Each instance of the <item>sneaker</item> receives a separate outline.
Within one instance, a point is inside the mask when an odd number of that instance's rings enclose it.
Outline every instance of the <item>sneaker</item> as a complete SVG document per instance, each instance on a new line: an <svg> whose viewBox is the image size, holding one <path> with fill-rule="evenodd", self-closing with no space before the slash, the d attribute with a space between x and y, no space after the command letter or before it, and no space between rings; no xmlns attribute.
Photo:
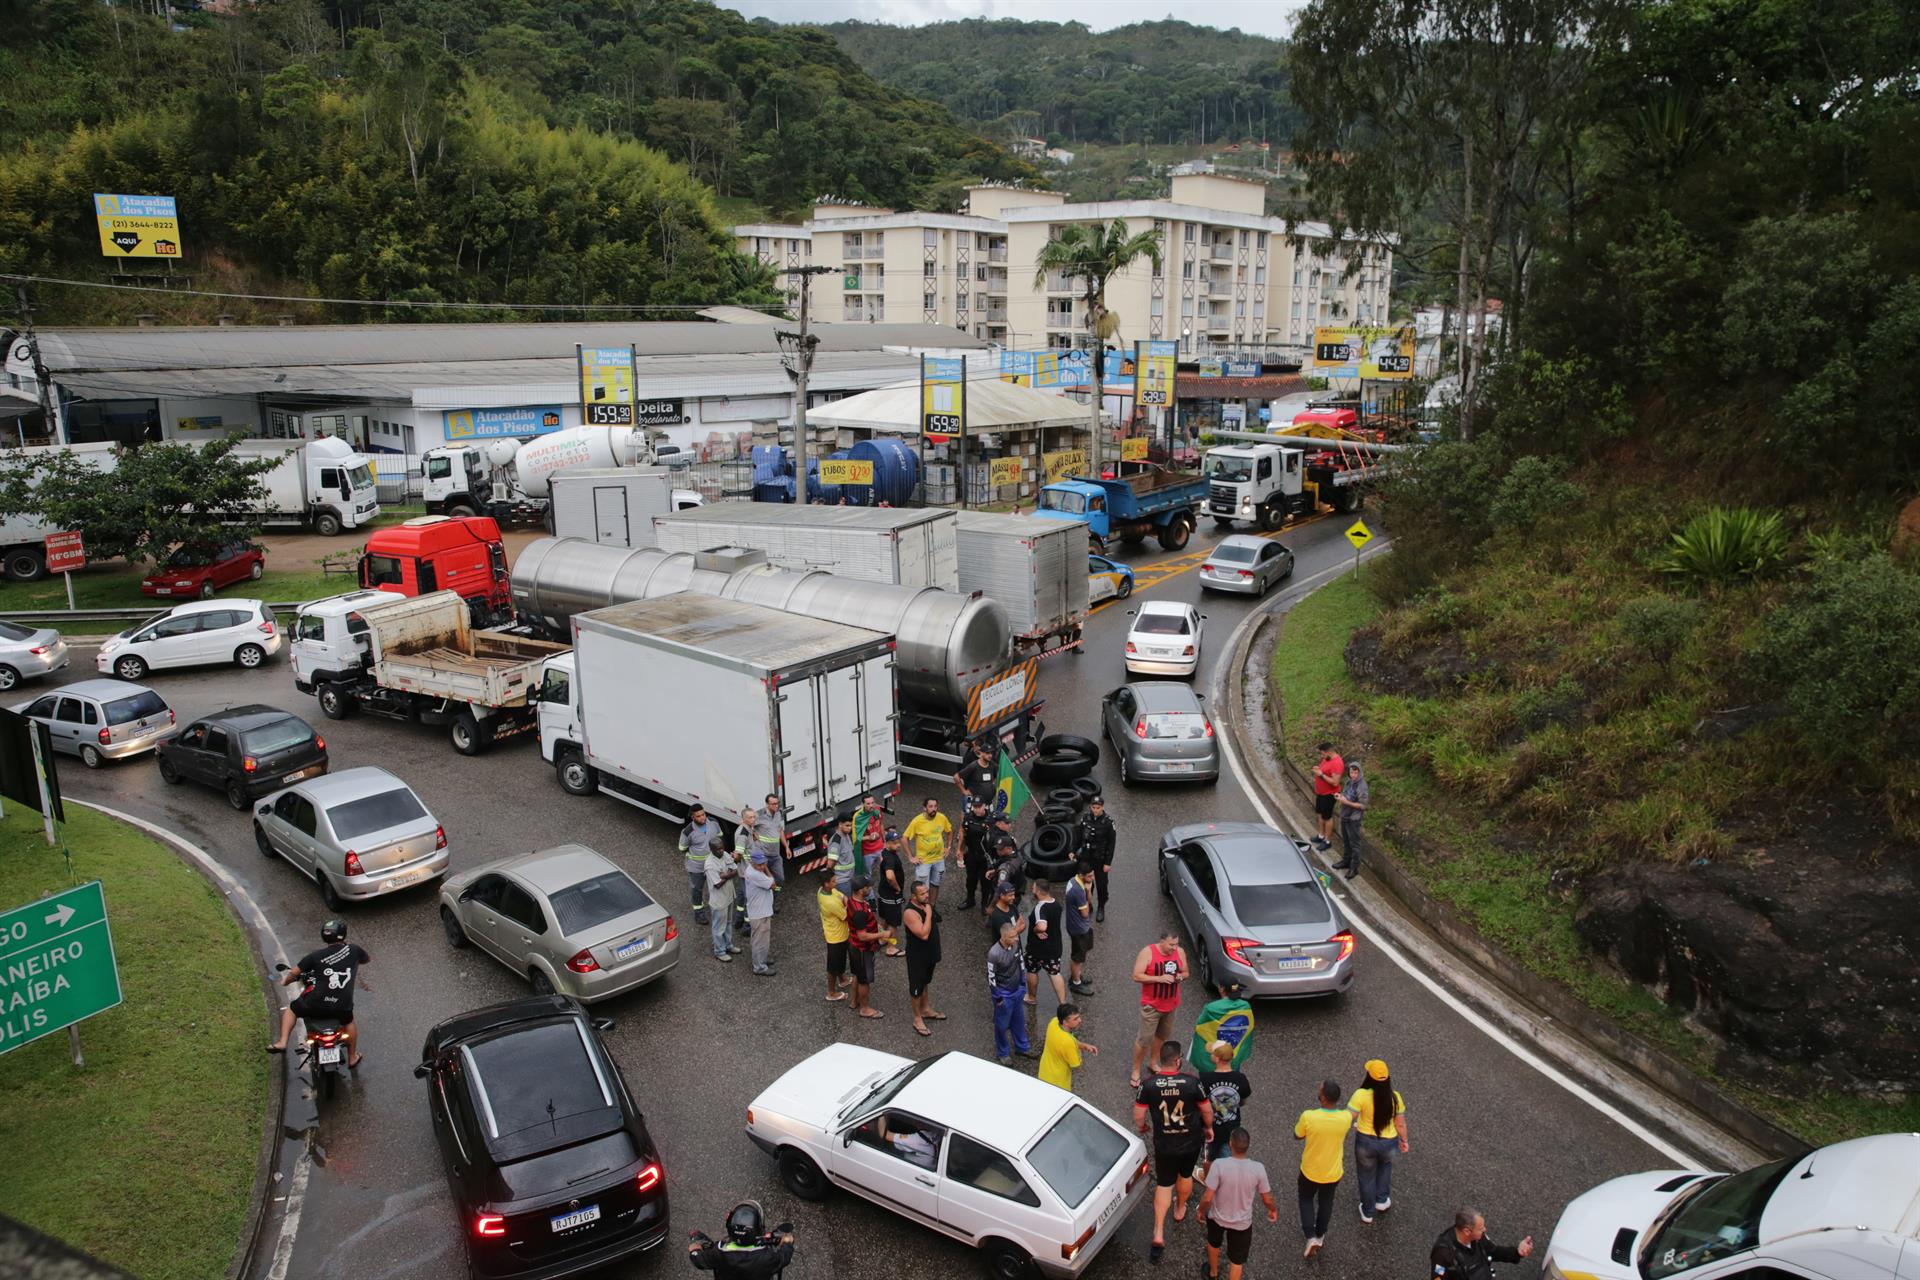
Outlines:
<svg viewBox="0 0 1920 1280"><path fill-rule="evenodd" d="M1324 851L1330 850L1332 846L1330 841L1322 837L1317 836L1312 838L1310 842L1314 848Z"/></svg>
<svg viewBox="0 0 1920 1280"><path fill-rule="evenodd" d="M1375 1214L1387 1212L1392 1208L1392 1199L1388 1197L1380 1200L1375 1206Z"/></svg>
<svg viewBox="0 0 1920 1280"><path fill-rule="evenodd" d="M730 954L742 954L744 949L738 945L730 945L729 950Z"/></svg>
<svg viewBox="0 0 1920 1280"><path fill-rule="evenodd" d="M1041 1053L1029 1047L1017 1051L1020 1057L1031 1059L1037 1059L1041 1057Z"/></svg>
<svg viewBox="0 0 1920 1280"><path fill-rule="evenodd" d="M732 955L728 953L715 953L714 957L717 961L730 963L732 960Z"/></svg>
<svg viewBox="0 0 1920 1280"><path fill-rule="evenodd" d="M1303 1253L1304 1258L1311 1258L1323 1247L1323 1240L1318 1237L1307 1239Z"/></svg>
<svg viewBox="0 0 1920 1280"><path fill-rule="evenodd" d="M1090 995L1094 993L1091 984L1084 982L1078 982L1076 983L1069 983L1070 990L1077 994L1086 995Z"/></svg>
<svg viewBox="0 0 1920 1280"><path fill-rule="evenodd" d="M1156 1265L1160 1263L1165 1247L1163 1243L1154 1242L1150 1244L1149 1255L1149 1263Z"/></svg>
<svg viewBox="0 0 1920 1280"><path fill-rule="evenodd" d="M770 967L755 967L750 971L757 976L764 976L768 977L775 976L775 970Z"/></svg>
<svg viewBox="0 0 1920 1280"><path fill-rule="evenodd" d="M1374 1217L1369 1214L1367 1206L1363 1204L1359 1206L1359 1212L1361 1221L1365 1224L1372 1225L1375 1221Z"/></svg>
<svg viewBox="0 0 1920 1280"><path fill-rule="evenodd" d="M996 1058L997 1064L1006 1067L1011 1068L1013 1064L1013 1060L1011 1056L1002 1056Z"/></svg>

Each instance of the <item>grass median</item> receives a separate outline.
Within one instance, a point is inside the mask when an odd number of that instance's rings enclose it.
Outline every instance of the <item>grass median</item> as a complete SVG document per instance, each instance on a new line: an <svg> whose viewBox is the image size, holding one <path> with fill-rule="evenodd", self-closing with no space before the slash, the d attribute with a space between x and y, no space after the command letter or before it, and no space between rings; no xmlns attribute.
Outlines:
<svg viewBox="0 0 1920 1280"><path fill-rule="evenodd" d="M79 1025L86 1067L72 1068L65 1032L51 1034L0 1057L0 1150L0 1211L146 1280L203 1280L224 1274L242 1235L255 1172L269 1088L266 1009L248 942L216 891L172 851L132 828L72 804L61 832L72 859L45 844L38 816L9 801L0 828L0 910L94 879L102 880L125 1003Z"/></svg>

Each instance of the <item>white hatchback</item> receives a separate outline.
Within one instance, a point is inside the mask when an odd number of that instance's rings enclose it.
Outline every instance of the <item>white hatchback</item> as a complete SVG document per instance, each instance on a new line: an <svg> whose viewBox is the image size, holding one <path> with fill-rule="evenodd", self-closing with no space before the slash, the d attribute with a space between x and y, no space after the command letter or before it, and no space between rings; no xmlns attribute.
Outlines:
<svg viewBox="0 0 1920 1280"><path fill-rule="evenodd" d="M1126 638L1126 669L1131 674L1191 677L1196 673L1200 660L1205 616L1188 604L1171 601L1148 601L1132 612L1133 621Z"/></svg>
<svg viewBox="0 0 1920 1280"><path fill-rule="evenodd" d="M851 1044L835 1044L790 1069L752 1102L747 1115L747 1136L776 1159L787 1189L802 1199L819 1200L837 1185L983 1251L991 1274L1010 1280L1037 1272L1052 1276L1077 1276L1113 1236L1153 1183L1142 1141L1072 1093L970 1055L952 1051L918 1062Z"/></svg>
<svg viewBox="0 0 1920 1280"><path fill-rule="evenodd" d="M1550 1280L1920 1280L1920 1134L1887 1134L1843 1142L1734 1174L1670 1170L1613 1178L1569 1203L1554 1231L1543 1269Z"/></svg>
<svg viewBox="0 0 1920 1280"><path fill-rule="evenodd" d="M253 669L280 652L285 640L271 611L258 599L215 599L180 604L102 643L96 662L98 671L131 681L141 680L148 671L172 667L230 663Z"/></svg>

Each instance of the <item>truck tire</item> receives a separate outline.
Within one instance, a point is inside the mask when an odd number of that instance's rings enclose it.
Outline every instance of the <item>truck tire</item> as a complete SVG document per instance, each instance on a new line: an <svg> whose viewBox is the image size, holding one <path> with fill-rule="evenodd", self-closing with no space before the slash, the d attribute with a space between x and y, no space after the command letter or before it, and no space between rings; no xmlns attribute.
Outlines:
<svg viewBox="0 0 1920 1280"><path fill-rule="evenodd" d="M318 512L313 518L312 527L317 534L328 537L338 536L344 530L344 524L338 514L330 510Z"/></svg>
<svg viewBox="0 0 1920 1280"><path fill-rule="evenodd" d="M1216 527L1222 530L1231 530L1235 522L1233 518L1219 515L1213 515L1212 518Z"/></svg>
<svg viewBox="0 0 1920 1280"><path fill-rule="evenodd" d="M1191 517L1181 516L1175 518L1160 530L1158 539L1162 548L1170 552L1179 551L1186 546L1193 530L1193 522Z"/></svg>
<svg viewBox="0 0 1920 1280"><path fill-rule="evenodd" d="M323 682L316 688L315 695L323 715L332 720L345 720L356 708L356 703L349 693L334 682Z"/></svg>
<svg viewBox="0 0 1920 1280"><path fill-rule="evenodd" d="M1342 513L1352 513L1360 510L1364 501L1364 494L1355 486L1336 487L1333 505L1335 510Z"/></svg>
<svg viewBox="0 0 1920 1280"><path fill-rule="evenodd" d="M556 777L563 790L574 796L589 796L597 793L597 771L585 762L583 755L578 749L569 748L559 754L555 764Z"/></svg>
<svg viewBox="0 0 1920 1280"><path fill-rule="evenodd" d="M1036 784L1057 785L1068 784L1091 773L1096 761L1076 752L1043 752L1034 762L1029 771L1031 781Z"/></svg>
<svg viewBox="0 0 1920 1280"><path fill-rule="evenodd" d="M477 509L470 501L462 500L456 500L447 504L444 512L447 517L456 519L473 517L478 514Z"/></svg>
<svg viewBox="0 0 1920 1280"><path fill-rule="evenodd" d="M478 722L470 712L462 711L455 715L449 723L448 729L450 741L457 752L465 756L475 756L483 752L491 745L492 737L491 727Z"/></svg>
<svg viewBox="0 0 1920 1280"><path fill-rule="evenodd" d="M1258 527L1265 532L1271 532L1279 530L1284 524L1286 519L1285 513L1279 508L1271 504L1263 504L1258 511Z"/></svg>
<svg viewBox="0 0 1920 1280"><path fill-rule="evenodd" d="M0 576L11 582L33 582L45 577L47 573L43 551L29 546L9 548L0 559Z"/></svg>
<svg viewBox="0 0 1920 1280"><path fill-rule="evenodd" d="M1056 806L1066 807L1072 813L1077 814L1086 801L1086 794L1073 785L1067 785L1053 788L1046 793L1045 802L1049 808Z"/></svg>

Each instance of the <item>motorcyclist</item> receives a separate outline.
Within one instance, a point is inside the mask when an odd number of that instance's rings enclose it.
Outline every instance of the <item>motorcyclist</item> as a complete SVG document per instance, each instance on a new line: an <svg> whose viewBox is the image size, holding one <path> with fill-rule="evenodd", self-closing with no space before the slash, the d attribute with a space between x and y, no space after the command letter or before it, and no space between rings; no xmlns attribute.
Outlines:
<svg viewBox="0 0 1920 1280"><path fill-rule="evenodd" d="M294 966L283 971L282 986L304 981L305 987L282 1012L279 1039L267 1047L270 1053L284 1052L296 1020L314 1017L337 1019L342 1024L348 1049L348 1068L357 1068L363 1058L357 1048L357 1031L353 1016L353 998L361 967L370 961L370 954L357 944L347 942L347 926L342 919L329 919L321 928L322 947L306 955Z"/></svg>
<svg viewBox="0 0 1920 1280"><path fill-rule="evenodd" d="M712 1272L723 1280L767 1280L780 1275L793 1258L793 1237L790 1224L783 1223L771 1233L767 1231L761 1205L748 1199L738 1204L729 1212L726 1222L726 1239L718 1244L698 1230L690 1231L689 1260L695 1269Z"/></svg>

